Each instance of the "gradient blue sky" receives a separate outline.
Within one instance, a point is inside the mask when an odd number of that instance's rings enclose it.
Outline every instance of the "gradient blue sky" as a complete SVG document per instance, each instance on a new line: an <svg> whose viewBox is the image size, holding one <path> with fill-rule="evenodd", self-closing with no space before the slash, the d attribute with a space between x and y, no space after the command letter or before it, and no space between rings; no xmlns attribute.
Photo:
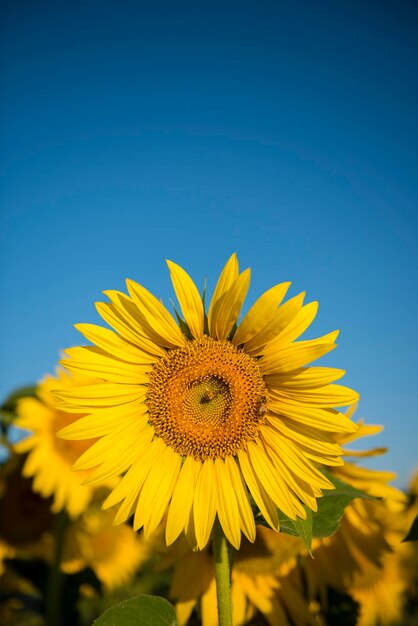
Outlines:
<svg viewBox="0 0 418 626"><path fill-rule="evenodd" d="M6 0L2 4L1 195L1 396L54 370L61 349L81 342L73 323L99 321L93 305L104 289L123 289L126 276L139 281L168 303L172 293L164 260L169 257L184 266L200 285L206 275L210 288L231 251L237 251L242 266L253 270L249 302L278 281L292 280L292 295L306 289L308 300L319 300L320 310L309 336L341 328L339 347L322 362L347 369L346 382L360 391L362 398L357 415L386 426L375 444L390 446L389 454L372 465L397 471L401 487L418 461L417 382L417 151L418 139L417 38L418 12L416 2L158 2L42 2Z"/></svg>

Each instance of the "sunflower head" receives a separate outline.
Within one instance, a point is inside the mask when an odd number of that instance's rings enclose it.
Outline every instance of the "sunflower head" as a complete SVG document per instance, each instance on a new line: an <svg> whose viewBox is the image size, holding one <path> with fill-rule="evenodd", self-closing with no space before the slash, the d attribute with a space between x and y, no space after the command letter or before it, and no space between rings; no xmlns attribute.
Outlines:
<svg viewBox="0 0 418 626"><path fill-rule="evenodd" d="M203 299L193 281L182 268L169 260L168 265L180 309L175 319L158 299L135 281L127 281L128 294L115 291L105 292L110 301L97 303L97 310L112 329L84 323L76 326L93 345L68 349L63 365L68 370L95 378L94 383L58 390L61 409L79 418L59 432L61 436L74 442L99 437L77 460L75 468L92 471L87 481L91 485L119 475L121 480L106 500L105 507L120 505L115 521L121 523L134 513L134 528L143 527L147 538L165 518L167 544L172 543L182 532L201 550L207 543L216 515L229 541L238 549L242 531L251 542L255 540L254 502L272 528L279 529L278 508L291 518L306 517L306 506L316 510L316 498L333 486L317 468L317 464L340 466L342 450L335 437L356 431L354 423L337 409L357 401L358 394L334 382L345 373L339 369L306 366L335 348L336 331L317 339L297 341L316 316L317 303L303 304L304 293L282 302L290 283L280 283L261 295L238 324L250 280L250 270L240 272L236 255L231 256L221 273L207 311Z"/></svg>
<svg viewBox="0 0 418 626"><path fill-rule="evenodd" d="M106 489L97 489L94 494L93 499L89 506L69 527L66 533L65 538L61 568L66 574L75 574L88 567L93 570L105 589L109 591L129 583L137 570L150 556L150 547L139 534L134 532L128 524L113 526L113 513L109 511L103 511L98 508L96 500L99 496L99 491L109 491Z"/></svg>

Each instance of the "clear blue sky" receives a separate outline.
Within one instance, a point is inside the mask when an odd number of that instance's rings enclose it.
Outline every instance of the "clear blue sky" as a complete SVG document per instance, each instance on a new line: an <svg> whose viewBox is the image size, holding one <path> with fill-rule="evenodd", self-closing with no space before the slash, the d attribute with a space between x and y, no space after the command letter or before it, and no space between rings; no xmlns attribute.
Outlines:
<svg viewBox="0 0 418 626"><path fill-rule="evenodd" d="M139 281L168 303L172 293L164 260L169 257L184 266L200 285L206 274L210 287L230 252L237 251L242 267L253 267L250 301L276 282L292 280L292 295L306 289L308 300L319 300L320 308L311 335L341 328L339 348L322 362L347 369L346 383L361 391L358 415L386 425L376 444L390 446L390 454L373 465L397 471L401 487L418 461L417 318L417 279L418 11L416 2L168 2L48 1L6 0L2 3L1 196L1 396L54 370L61 349L81 342L73 323L98 321L93 304L107 288L123 289L126 276Z"/></svg>

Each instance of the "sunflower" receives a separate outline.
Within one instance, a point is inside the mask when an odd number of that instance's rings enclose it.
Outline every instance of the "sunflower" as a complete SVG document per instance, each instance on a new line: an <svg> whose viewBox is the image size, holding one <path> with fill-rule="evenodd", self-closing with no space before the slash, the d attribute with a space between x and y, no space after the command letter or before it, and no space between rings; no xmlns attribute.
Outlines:
<svg viewBox="0 0 418 626"><path fill-rule="evenodd" d="M406 599L406 594L411 583L410 572L403 566L403 561L407 555L411 553L412 545L399 546L394 552L385 554L380 567L371 567L355 587L350 588L349 593L359 605L359 617L356 626L389 626L402 623Z"/></svg>
<svg viewBox="0 0 418 626"><path fill-rule="evenodd" d="M411 515L406 509L407 499L404 493L387 483L397 477L394 473L361 467L358 463L346 462L344 466L332 468L332 473L342 480L376 499L355 499L345 509L340 529L330 537L312 542L314 559L303 559L303 569L311 597L321 596L323 606L326 605L327 587L331 587L352 597L359 605L358 626L372 626L378 623L384 626L394 623L401 619L405 599L404 594L408 584L408 577L401 567L402 553L409 551L409 546L400 543L411 521ZM357 433L353 435L342 435L337 438L342 446L362 437L377 434L382 430L382 426L368 425L361 419ZM344 449L344 456L358 459L372 457L387 451L379 447L363 451Z"/></svg>
<svg viewBox="0 0 418 626"><path fill-rule="evenodd" d="M72 375L65 371L61 370L57 372L57 377L47 375L37 386L36 393L37 397L25 397L18 400L16 426L29 431L30 435L14 445L14 451L28 454L22 470L23 477L33 477L33 490L46 498L53 496L51 511L55 513L65 508L71 517L77 517L87 506L91 498L92 488L81 484L87 473L77 474L70 469L79 455L87 449L93 441L66 441L56 436L57 431L77 420L79 415L65 412L57 407L57 399L50 389L69 389L73 385L91 384L95 380L81 375Z"/></svg>
<svg viewBox="0 0 418 626"><path fill-rule="evenodd" d="M61 568L66 574L74 574L88 567L92 569L105 588L109 591L126 584L131 580L139 566L150 557L150 548L143 539L128 524L113 525L113 511L103 511L97 508L95 501L99 494L95 494L94 499L86 511L70 525L66 533L65 538Z"/></svg>
<svg viewBox="0 0 418 626"><path fill-rule="evenodd" d="M255 543L250 543L247 539L243 540L240 550L234 554L231 576L231 591L233 614L233 623L237 626L249 623L259 612L270 626L290 626L295 623L301 626L313 626L317 623L308 603L304 598L302 580L297 565L297 559L308 552L299 538L279 533L257 524ZM175 564L169 596L174 599L179 626L185 626L189 621L196 606L201 616L202 626L217 626L218 622L216 588L212 556L209 549L196 552L192 551L184 539L180 537L166 552L164 566Z"/></svg>
<svg viewBox="0 0 418 626"><path fill-rule="evenodd" d="M94 384L58 390L62 410L86 415L61 431L59 435L72 440L99 438L75 463L74 469L93 470L85 484L93 484L124 474L104 504L105 508L120 504L114 523L124 522L134 513L134 529L143 528L147 539L166 515L166 540L169 545L184 531L193 546L202 549L208 542L216 515L229 542L238 549L242 532L251 542L256 538L252 499L272 529L279 530L278 508L291 519L306 518L306 506L316 511L316 498L333 486L315 464L341 465L341 448L335 441L335 434L355 432L357 426L334 407L346 406L358 400L358 394L349 388L332 383L345 373L339 369L304 366L333 350L338 331L313 340L295 341L314 320L318 303L303 305L304 293L281 304L290 283L281 283L271 288L258 299L238 325L238 319L250 284L250 270L240 272L235 254L227 261L217 283L206 315L204 301L187 273L173 262L167 261L182 316L176 311L177 322L160 301L138 283L127 280L129 296L117 291L104 292L111 302L97 304L98 312L114 330L86 323L75 326L94 346L68 348L64 368L100 379Z"/></svg>

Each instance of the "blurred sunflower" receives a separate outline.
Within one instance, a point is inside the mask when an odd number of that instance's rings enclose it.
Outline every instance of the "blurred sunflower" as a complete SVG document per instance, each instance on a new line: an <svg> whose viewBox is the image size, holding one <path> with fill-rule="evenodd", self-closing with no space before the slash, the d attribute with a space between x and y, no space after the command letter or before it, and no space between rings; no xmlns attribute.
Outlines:
<svg viewBox="0 0 418 626"><path fill-rule="evenodd" d="M234 554L231 578L231 595L233 611L233 623L237 626L249 623L259 612L271 626L290 626L294 624L301 626L312 626L317 623L304 596L302 580L297 565L297 558L307 553L302 541L295 537L275 532L258 524L255 542L251 543L244 539L239 551ZM186 542L180 538L166 553L166 564L174 563L174 570L170 592L170 596L176 600L175 608L180 626L187 624L196 605L201 616L202 626L218 626L216 587L213 566L213 560L209 550L197 552L191 551Z"/></svg>
<svg viewBox="0 0 418 626"><path fill-rule="evenodd" d="M408 579L400 564L400 554L410 546L401 547L400 542L405 535L412 517L406 514L406 495L388 483L395 478L396 474L362 467L355 463L346 462L342 467L332 468L332 472L342 480L376 499L356 499L345 509L340 528L333 536L313 542L314 559L304 559L303 566L310 596L322 598L322 606L326 606L327 587L332 587L340 592L347 593L359 604L359 615L357 626L389 625L397 622L401 619ZM337 438L343 446L361 437L376 434L382 430L381 426L367 425L360 421L357 434ZM364 451L355 451L344 448L344 456L360 459L384 453L386 448L375 448Z"/></svg>
<svg viewBox="0 0 418 626"><path fill-rule="evenodd" d="M87 506L91 498L92 488L81 484L88 473L77 474L71 470L73 463L95 440L81 441L66 441L56 436L57 431L77 420L81 415L66 412L57 407L57 398L50 390L55 389L66 390L75 385L80 386L93 383L94 379L76 375L60 370L56 376L46 376L38 385L36 391L37 397L25 397L18 400L15 426L30 431L30 435L13 446L16 453L28 453L21 473L26 477L33 477L33 489L45 498L53 496L52 512L56 513L65 508L71 517L77 517Z"/></svg>
<svg viewBox="0 0 418 626"><path fill-rule="evenodd" d="M348 406L359 398L355 391L332 383L343 376L343 370L320 367L303 367L335 348L336 331L314 340L294 341L309 327L317 312L317 302L303 306L303 293L281 304L290 283L279 284L262 294L237 326L237 321L249 286L250 270L239 273L237 258L233 254L221 273L206 315L203 301L193 281L179 265L167 261L183 318L176 311L177 323L159 300L137 283L127 280L129 295L114 291L105 292L111 302L97 304L98 313L117 332L87 323L75 326L96 346L72 348L66 351L70 358L61 363L70 370L100 379L93 384L57 389L61 410L86 415L61 431L59 435L72 440L101 438L80 456L74 467L82 470L95 469L85 482L92 485L121 474L125 474L105 502L105 508L121 503L114 522L125 522L134 512L134 529L144 528L146 538L157 528L167 510L166 540L169 545L184 531L192 545L202 549L208 542L216 514L230 544L239 549L242 531L251 542L255 540L255 524L250 495L273 530L279 528L278 508L292 519L307 517L304 504L316 511L316 498L333 486L315 465L340 465L342 451L333 436L356 431L354 423L333 407Z"/></svg>
<svg viewBox="0 0 418 626"><path fill-rule="evenodd" d="M389 545L389 549L385 550L377 563L373 563L356 573L349 588L349 594L359 603L360 611L357 626L390 626L408 621L405 615L406 602L416 579L416 547L415 542L401 543L410 527L417 513L417 508L407 496L386 484L383 492L381 486L374 486L373 491L376 495L380 493L384 501L373 501L369 503L372 515L379 528ZM410 487L409 495L413 494L413 483Z"/></svg>
<svg viewBox="0 0 418 626"><path fill-rule="evenodd" d="M410 573L404 566L403 561L406 553L411 553L412 545L397 546L395 551L384 554L379 566L371 566L364 574L349 590L350 595L359 603L359 617L356 626L389 626L402 623L405 603L405 594L410 584Z"/></svg>
<svg viewBox="0 0 418 626"><path fill-rule="evenodd" d="M113 513L109 511L101 511L93 502L85 512L76 520L72 522L66 532L61 567L62 571L68 574L74 574L86 568L92 569L107 591L112 590L128 583L140 565L150 557L150 547L128 524L123 524L117 527L113 525Z"/></svg>

